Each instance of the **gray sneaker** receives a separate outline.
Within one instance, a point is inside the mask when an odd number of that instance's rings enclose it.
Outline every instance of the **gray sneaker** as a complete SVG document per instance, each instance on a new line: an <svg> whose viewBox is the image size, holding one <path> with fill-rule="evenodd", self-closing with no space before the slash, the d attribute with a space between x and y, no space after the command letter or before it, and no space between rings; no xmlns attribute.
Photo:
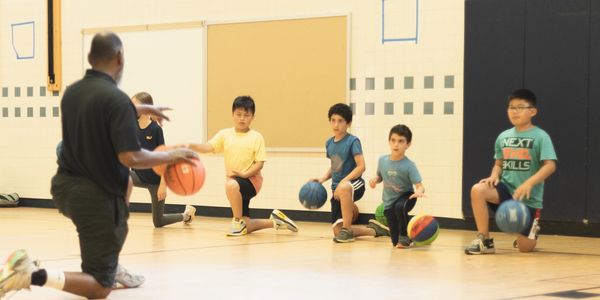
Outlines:
<svg viewBox="0 0 600 300"><path fill-rule="evenodd" d="M334 237L334 242L340 243L344 243L353 242L355 239L351 230L346 228L341 228L337 236Z"/></svg>
<svg viewBox="0 0 600 300"><path fill-rule="evenodd" d="M382 224L376 220L371 218L368 222L367 228L372 228L375 232L375 237L384 236L390 236L390 232L388 227Z"/></svg>
<svg viewBox="0 0 600 300"><path fill-rule="evenodd" d="M115 277L115 281L114 288L133 288L137 287L141 285L145 282L145 277L141 275L134 274L129 271L123 267L119 263Z"/></svg>
<svg viewBox="0 0 600 300"><path fill-rule="evenodd" d="M486 240L482 234L478 234L478 235L476 239L472 241L471 245L466 248L465 250L465 254L471 255L488 254L494 254L495 252L495 248L493 238L487 238Z"/></svg>
<svg viewBox="0 0 600 300"><path fill-rule="evenodd" d="M14 207L18 206L19 202L19 195L15 193L11 193L13 194L0 194L0 206L7 207Z"/></svg>
<svg viewBox="0 0 600 300"><path fill-rule="evenodd" d="M409 237L405 236L399 236L398 239L398 243L396 244L396 248L404 249L405 248L409 248L413 246L414 244L412 240Z"/></svg>
<svg viewBox="0 0 600 300"><path fill-rule="evenodd" d="M18 291L22 289L30 289L31 279L31 274L39 269L37 265L29 258L25 250L20 249L13 252L7 259L3 267L0 271L0 298L4 297L9 291Z"/></svg>

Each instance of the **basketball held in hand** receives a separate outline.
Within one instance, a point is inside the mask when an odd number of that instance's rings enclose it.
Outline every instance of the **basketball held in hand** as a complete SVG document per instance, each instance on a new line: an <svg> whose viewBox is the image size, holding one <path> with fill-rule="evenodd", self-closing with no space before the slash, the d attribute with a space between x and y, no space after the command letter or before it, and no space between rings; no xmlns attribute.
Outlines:
<svg viewBox="0 0 600 300"><path fill-rule="evenodd" d="M323 185L315 181L311 181L304 184L301 188L299 194L299 200L302 205L306 208L311 209L317 209L323 206L327 199L327 192Z"/></svg>
<svg viewBox="0 0 600 300"><path fill-rule="evenodd" d="M531 220L530 212L526 205L519 201L513 200L512 199L504 202L500 205L496 212L495 219L498 226L501 231L509 233L519 233L525 230L530 224L530 218Z"/></svg>
<svg viewBox="0 0 600 300"><path fill-rule="evenodd" d="M167 164L162 164L160 165L159 165L152 167L152 169L157 175L162 176L166 170L167 168ZM169 147L165 145L160 145L154 149L155 152L159 152L166 151L172 149L172 147Z"/></svg>
<svg viewBox="0 0 600 300"><path fill-rule="evenodd" d="M192 159L191 162L183 161L173 164L167 166L164 174L164 178L169 189L176 194L184 196L197 193L203 185L205 180L205 169L202 163L199 159Z"/></svg>

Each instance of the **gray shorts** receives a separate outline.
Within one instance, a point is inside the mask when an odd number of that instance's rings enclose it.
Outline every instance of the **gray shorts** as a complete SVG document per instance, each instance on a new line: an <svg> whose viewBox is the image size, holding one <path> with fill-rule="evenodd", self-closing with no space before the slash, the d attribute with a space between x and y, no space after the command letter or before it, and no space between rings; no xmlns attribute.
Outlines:
<svg viewBox="0 0 600 300"><path fill-rule="evenodd" d="M123 198L109 194L93 182L86 178L70 176L63 174L57 174L52 179L51 193L56 206L60 212L72 220L78 232L82 262L81 267L83 272L91 275L104 287L113 287L114 279L118 264L119 254L125 241L128 231L127 220L129 216L129 211Z"/></svg>

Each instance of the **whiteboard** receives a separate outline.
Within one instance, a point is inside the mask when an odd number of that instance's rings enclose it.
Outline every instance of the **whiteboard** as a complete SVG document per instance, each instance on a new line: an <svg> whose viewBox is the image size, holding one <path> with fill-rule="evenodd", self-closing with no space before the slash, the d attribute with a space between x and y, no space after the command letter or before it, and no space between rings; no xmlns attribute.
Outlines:
<svg viewBox="0 0 600 300"><path fill-rule="evenodd" d="M152 95L155 105L168 106L174 110L167 112L172 122L163 122L166 145L181 143L200 142L205 141L206 130L205 88L205 31L203 27L150 30L116 31L123 44L125 65L122 79L119 87L130 97L139 92L144 91ZM83 71L90 68L87 58L91 45L92 38L97 30L83 30ZM147 26L142 28L151 28Z"/></svg>

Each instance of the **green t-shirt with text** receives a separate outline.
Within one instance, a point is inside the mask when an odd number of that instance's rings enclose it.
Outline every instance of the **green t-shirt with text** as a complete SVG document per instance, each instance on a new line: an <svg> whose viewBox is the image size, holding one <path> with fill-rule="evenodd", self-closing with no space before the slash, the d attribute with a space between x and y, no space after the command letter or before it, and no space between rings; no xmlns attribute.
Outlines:
<svg viewBox="0 0 600 300"><path fill-rule="evenodd" d="M541 167L544 160L557 160L557 158L550 136L543 130L535 126L523 132L517 131L514 127L501 133L496 140L495 147L495 159L502 160L502 171L501 182L507 186L511 194L523 183L537 172ZM542 208L544 184L543 182L533 186L530 197L531 198L523 200L524 204L534 208Z"/></svg>

